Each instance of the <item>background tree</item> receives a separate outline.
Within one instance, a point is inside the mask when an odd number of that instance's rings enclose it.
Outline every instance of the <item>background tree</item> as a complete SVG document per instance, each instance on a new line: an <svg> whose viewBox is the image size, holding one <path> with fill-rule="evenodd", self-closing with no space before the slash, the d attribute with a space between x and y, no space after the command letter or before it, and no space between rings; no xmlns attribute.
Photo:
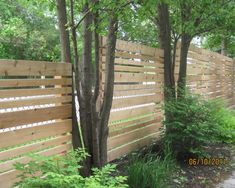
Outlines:
<svg viewBox="0 0 235 188"><path fill-rule="evenodd" d="M10 0L8 1L1 1L0 4L0 58L5 59L17 59L40 60L45 60L52 61L59 60L60 56L59 42L59 34L56 28L56 20L55 13L49 10L51 4L47 1L40 1L14 0Z"/></svg>

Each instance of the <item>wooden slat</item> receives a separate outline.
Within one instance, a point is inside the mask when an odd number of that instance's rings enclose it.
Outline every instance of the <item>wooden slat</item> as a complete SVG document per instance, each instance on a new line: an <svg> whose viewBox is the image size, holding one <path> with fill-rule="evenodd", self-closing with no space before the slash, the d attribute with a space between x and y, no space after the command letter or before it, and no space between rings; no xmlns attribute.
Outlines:
<svg viewBox="0 0 235 188"><path fill-rule="evenodd" d="M146 68L154 68L158 67L158 69L164 68L163 67L163 62L157 59L153 62L150 63L150 62L139 61L131 59L127 59L115 58L114 63L117 64L125 65L129 65L144 66ZM101 58L103 65L105 62L105 56L102 56Z"/></svg>
<svg viewBox="0 0 235 188"><path fill-rule="evenodd" d="M128 109L117 111L111 111L110 117L109 119L110 123L111 121L115 121L125 119L132 118L138 116L147 114L152 113L154 113L156 107L155 105L151 105L149 106L140 107L136 108Z"/></svg>
<svg viewBox="0 0 235 188"><path fill-rule="evenodd" d="M143 104L153 103L160 102L161 99L162 101L162 95L150 95L148 96L135 96L137 97L124 98L114 99L112 103L112 107L113 109L115 108L119 108L131 106Z"/></svg>
<svg viewBox="0 0 235 188"><path fill-rule="evenodd" d="M71 149L72 149L72 147L71 143L67 144L63 144L43 151L37 152L35 153L44 156L49 156L54 155L65 152ZM7 161L0 163L0 170L1 172L8 171L14 169L14 167L13 165L18 162L20 163L24 163L25 164L31 160L33 160L29 157L25 156L19 158Z"/></svg>
<svg viewBox="0 0 235 188"><path fill-rule="evenodd" d="M148 114L150 115L142 116L129 120L130 121L123 121L125 122L121 121L115 122L109 124L109 131L111 132L116 130L121 129L124 127L137 124L153 120L154 119L158 119L158 118L163 116L159 114L158 114Z"/></svg>
<svg viewBox="0 0 235 188"><path fill-rule="evenodd" d="M32 110L19 111L15 112L0 113L0 129L12 127L20 125L29 124L39 122L52 120L57 119L63 119L70 118L72 115L72 105L70 104L66 105L64 105L52 107L44 108L36 108Z"/></svg>
<svg viewBox="0 0 235 188"><path fill-rule="evenodd" d="M37 105L54 104L58 104L72 102L72 96L53 96L55 97L32 98L30 99L14 100L0 101L0 109L13 108L18 107L33 106Z"/></svg>
<svg viewBox="0 0 235 188"><path fill-rule="evenodd" d="M109 130L109 137L112 137L122 134L132 131L136 130L140 128L142 128L151 124L156 123L161 123L159 122L163 119L159 117L160 118L154 118L150 120L142 122L142 120L141 122L139 118L138 121L140 122L133 124L135 125L130 125L125 127L123 126L120 128L116 130Z"/></svg>
<svg viewBox="0 0 235 188"><path fill-rule="evenodd" d="M123 147L118 148L108 151L108 160L109 162L122 156L130 152L141 148L142 147L147 145L151 143L155 140L159 138L159 132L154 132L154 133L148 136L136 141L122 146Z"/></svg>
<svg viewBox="0 0 235 188"><path fill-rule="evenodd" d="M114 89L115 91L122 90L128 90L143 89L161 89L163 86L159 84L147 84L149 85L140 84L132 85L134 84L130 85L132 84L122 84L120 85L114 84ZM102 89L104 90L104 85L102 85Z"/></svg>
<svg viewBox="0 0 235 188"><path fill-rule="evenodd" d="M72 83L72 79L70 78L62 78L60 79L0 79L0 87L18 87L35 86L39 86L46 85L44 86L59 85L71 85Z"/></svg>
<svg viewBox="0 0 235 188"><path fill-rule="evenodd" d="M154 68L149 68L141 67L131 66L115 65L114 68L115 71L124 72L132 72L136 73L137 72L141 73L148 72L154 73L158 72L158 69ZM102 66L103 70L105 70L105 66L103 63Z"/></svg>
<svg viewBox="0 0 235 188"><path fill-rule="evenodd" d="M142 89L140 90L132 90L118 91L114 91L113 96L116 97L126 96L137 95L152 94L156 94L154 93L159 94L161 93L161 92L160 88L159 90L153 89L145 89L147 90Z"/></svg>
<svg viewBox="0 0 235 188"><path fill-rule="evenodd" d="M124 145L130 142L132 142L136 140L151 134L154 132L157 132L161 126L161 123L154 123L152 124L151 124L135 130L133 131L127 132L123 134L112 137L109 137L108 142L108 150L115 149L113 148L120 147L122 145Z"/></svg>
<svg viewBox="0 0 235 188"><path fill-rule="evenodd" d="M39 141L39 142L26 145L11 149L2 151L0 153L0 160L4 160L22 155L26 153L34 151L39 150L45 149L52 146L56 146L64 143L67 142L71 141L72 136L70 135L62 135L64 136L60 136L50 139L51 140L47 140Z"/></svg>
<svg viewBox="0 0 235 188"><path fill-rule="evenodd" d="M34 61L16 60L0 60L0 76L57 76L55 75L64 76L71 76L72 71L72 67L70 63L54 63L39 61Z"/></svg>
<svg viewBox="0 0 235 188"><path fill-rule="evenodd" d="M156 82L163 81L163 75L148 74L136 73L122 73L116 72L114 75L114 81L117 82L134 82L132 83L137 82ZM105 76L103 73L102 78L102 82L106 81L105 80Z"/></svg>
<svg viewBox="0 0 235 188"><path fill-rule="evenodd" d="M72 92L72 88L70 87L64 87L62 88L49 88L31 89L14 89L0 90L0 98L20 97L25 96L32 96L43 95L60 94L70 94Z"/></svg>
<svg viewBox="0 0 235 188"><path fill-rule="evenodd" d="M19 173L21 172L14 170L9 171L4 173L0 173L0 187L5 188L12 188L15 182L19 181L19 178L16 177L21 174Z"/></svg>
<svg viewBox="0 0 235 188"><path fill-rule="evenodd" d="M60 135L72 131L72 121L73 120L69 119L67 120L63 120L52 123L46 125L30 127L12 131L4 132L0 133L0 148L3 148L12 146L22 144L33 141L33 140L42 139L47 137Z"/></svg>
<svg viewBox="0 0 235 188"><path fill-rule="evenodd" d="M130 51L132 52L139 53L152 56L162 56L163 58L163 50L161 49L155 48L140 44L136 43L128 42L130 41L125 41L117 39L116 45L116 49L119 50ZM106 37L102 37L102 45L105 46L106 44L107 39Z"/></svg>

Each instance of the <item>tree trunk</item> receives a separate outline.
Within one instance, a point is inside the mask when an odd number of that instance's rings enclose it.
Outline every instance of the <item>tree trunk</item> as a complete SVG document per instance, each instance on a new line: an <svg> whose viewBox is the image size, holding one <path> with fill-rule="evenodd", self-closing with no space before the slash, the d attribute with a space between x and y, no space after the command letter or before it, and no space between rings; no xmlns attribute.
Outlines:
<svg viewBox="0 0 235 188"><path fill-rule="evenodd" d="M80 123L85 135L86 135L87 139L86 143L85 143L87 151L90 155L90 157L87 157L86 162L86 172L85 170L83 176L88 176L91 174L91 170L93 157L92 153L93 149L92 140L92 110L91 106L92 94L92 45L92 32L90 28L92 24L92 13L88 10L89 8L88 2L84 8L83 13L87 15L84 19L83 39L84 37L83 44L82 65L83 72L82 77L82 92L84 99L84 104L83 108L80 112L82 116L81 115Z"/></svg>
<svg viewBox="0 0 235 188"><path fill-rule="evenodd" d="M105 78L104 93L103 104L101 110L100 125L101 129L100 136L100 160L101 166L104 166L107 162L107 148L108 128L108 122L112 105L113 96L114 80L114 67L115 53L116 41L117 37L116 35L118 27L118 23L117 16L114 12L109 21L109 30L107 39L106 58L105 65L106 71Z"/></svg>
<svg viewBox="0 0 235 188"><path fill-rule="evenodd" d="M168 5L165 3L158 3L157 9L158 15L158 19L159 37L160 49L161 47L164 51L164 97L166 102L175 96L174 85L175 85L174 80L174 74L172 71L172 62L171 43L171 31L169 19L169 14Z"/></svg>
<svg viewBox="0 0 235 188"><path fill-rule="evenodd" d="M95 74L94 78L95 78L94 90L92 98L92 124L93 124L92 128L92 132L93 158L93 165L99 168L101 167L100 158L100 148L99 135L100 129L98 115L99 117L100 105L101 103L100 98L98 98L101 93L100 88L100 73L101 75L100 68L100 55L99 57L100 51L100 44L99 35L97 31L98 29L99 13L97 9L93 15L93 20L95 28L94 33L93 31L94 37L95 59L94 58L95 65ZM94 3L98 4L98 0L93 0L93 4Z"/></svg>
<svg viewBox="0 0 235 188"><path fill-rule="evenodd" d="M100 74L99 69L100 65L99 52L99 37L96 31L94 37L95 41L95 61L96 71L95 76L96 80L94 93L93 91L92 82L92 35L91 26L93 20L95 25L99 25L97 20L98 14L95 13L96 18L93 18L93 14L89 8L90 3L97 3L97 0L90 0L85 6L83 12L85 16L83 20L84 24L83 37L84 42L83 47L82 69L80 72L80 67L78 62L78 58L76 36L76 28L74 23L73 8L73 0L71 1L72 34L75 58L75 72L77 96L79 100L80 122L85 147L90 156L82 163L83 167L81 173L84 176L90 176L92 167L103 167L107 161L107 149L108 127L108 122L112 103L113 95L114 73L114 64L116 40L116 35L118 24L117 14L114 12L111 13L108 29L107 45L106 50L106 61L105 59L106 70L104 88L104 94L101 101L100 78Z"/></svg>
<svg viewBox="0 0 235 188"><path fill-rule="evenodd" d="M178 80L177 97L178 98L183 98L185 95L186 89L186 85L187 61L187 57L190 44L192 37L186 34L182 34L181 41L180 59L179 77Z"/></svg>
<svg viewBox="0 0 235 188"><path fill-rule="evenodd" d="M223 33L222 35L221 38L221 54L225 56L227 55L227 42L226 37Z"/></svg>
<svg viewBox="0 0 235 188"><path fill-rule="evenodd" d="M70 48L69 37L69 33L66 29L67 19L66 7L66 3L65 0L57 0L57 6L58 22L60 34L61 50L61 60L64 62L71 62Z"/></svg>

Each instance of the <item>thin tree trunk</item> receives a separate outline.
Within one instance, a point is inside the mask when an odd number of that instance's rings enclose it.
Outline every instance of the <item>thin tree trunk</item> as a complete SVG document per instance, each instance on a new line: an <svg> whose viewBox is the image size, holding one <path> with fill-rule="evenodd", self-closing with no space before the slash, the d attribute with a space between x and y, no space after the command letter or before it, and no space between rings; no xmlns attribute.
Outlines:
<svg viewBox="0 0 235 188"><path fill-rule="evenodd" d="M185 96L186 88L186 82L187 64L187 56L191 40L192 40L192 37L186 34L182 34L181 41L180 59L180 63L179 76L178 80L177 97L179 98L183 98Z"/></svg>
<svg viewBox="0 0 235 188"><path fill-rule="evenodd" d="M83 12L87 14L84 20L83 39L84 37L83 44L82 65L83 70L81 84L82 82L82 88L84 100L84 104L83 108L85 108L80 112L84 115L83 116L80 120L80 122L84 131L84 134L86 134L87 140L86 147L87 151L90 155L91 156L86 158L86 170L83 175L88 177L91 173L92 161L93 155L92 150L93 152L92 137L92 110L91 106L92 92L92 43L92 32L90 28L92 24L92 13L88 12L89 6L88 2L87 4L86 2Z"/></svg>
<svg viewBox="0 0 235 188"><path fill-rule="evenodd" d="M169 18L169 14L168 5L165 3L158 3L157 9L158 15L158 21L159 35L160 49L161 47L164 51L164 96L166 102L175 96L174 86L174 82L172 79L174 76L172 70L172 63L171 44L171 32Z"/></svg>
<svg viewBox="0 0 235 188"><path fill-rule="evenodd" d="M226 38L224 34L222 34L221 39L221 54L225 56L227 53L227 43Z"/></svg>
<svg viewBox="0 0 235 188"><path fill-rule="evenodd" d="M57 9L59 28L60 33L61 51L61 58L63 62L71 62L70 48L69 37L69 33L66 29L67 19L66 7L66 3L65 0L57 0Z"/></svg>
<svg viewBox="0 0 235 188"><path fill-rule="evenodd" d="M105 64L106 70L105 78L104 93L103 103L102 107L100 123L101 128L100 139L100 160L101 166L104 166L107 162L107 148L108 128L108 122L110 114L110 112L112 104L113 97L114 79L114 67L115 53L116 41L117 37L116 35L118 27L118 22L117 15L114 13L111 17L109 21L109 30L107 40L106 60Z"/></svg>
<svg viewBox="0 0 235 188"><path fill-rule="evenodd" d="M99 48L100 44L99 39L99 35L97 31L98 23L98 19L99 15L98 10L93 14L93 20L95 28L94 33L93 31L94 36L94 40L95 44L94 43L95 51L95 83L94 92L92 98L92 124L93 124L92 128L92 132L93 158L93 165L99 168L101 167L100 158L100 149L99 134L100 130L99 123L99 116L100 106L97 106L97 104L101 102L98 100L100 85L100 72L99 67L100 69L99 54ZM97 0L93 0L93 3L98 3L98 1Z"/></svg>

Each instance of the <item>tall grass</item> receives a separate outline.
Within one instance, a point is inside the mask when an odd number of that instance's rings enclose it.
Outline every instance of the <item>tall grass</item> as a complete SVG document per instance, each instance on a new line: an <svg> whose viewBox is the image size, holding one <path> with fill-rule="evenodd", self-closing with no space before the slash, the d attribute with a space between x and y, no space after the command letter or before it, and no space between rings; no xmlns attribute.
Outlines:
<svg viewBox="0 0 235 188"><path fill-rule="evenodd" d="M169 150L167 150L163 153L165 153L165 157L161 158L155 154L148 154L143 157L134 157L132 158L130 166L128 168L128 185L132 188L165 188L170 187L168 183L171 176L175 167L175 163Z"/></svg>

